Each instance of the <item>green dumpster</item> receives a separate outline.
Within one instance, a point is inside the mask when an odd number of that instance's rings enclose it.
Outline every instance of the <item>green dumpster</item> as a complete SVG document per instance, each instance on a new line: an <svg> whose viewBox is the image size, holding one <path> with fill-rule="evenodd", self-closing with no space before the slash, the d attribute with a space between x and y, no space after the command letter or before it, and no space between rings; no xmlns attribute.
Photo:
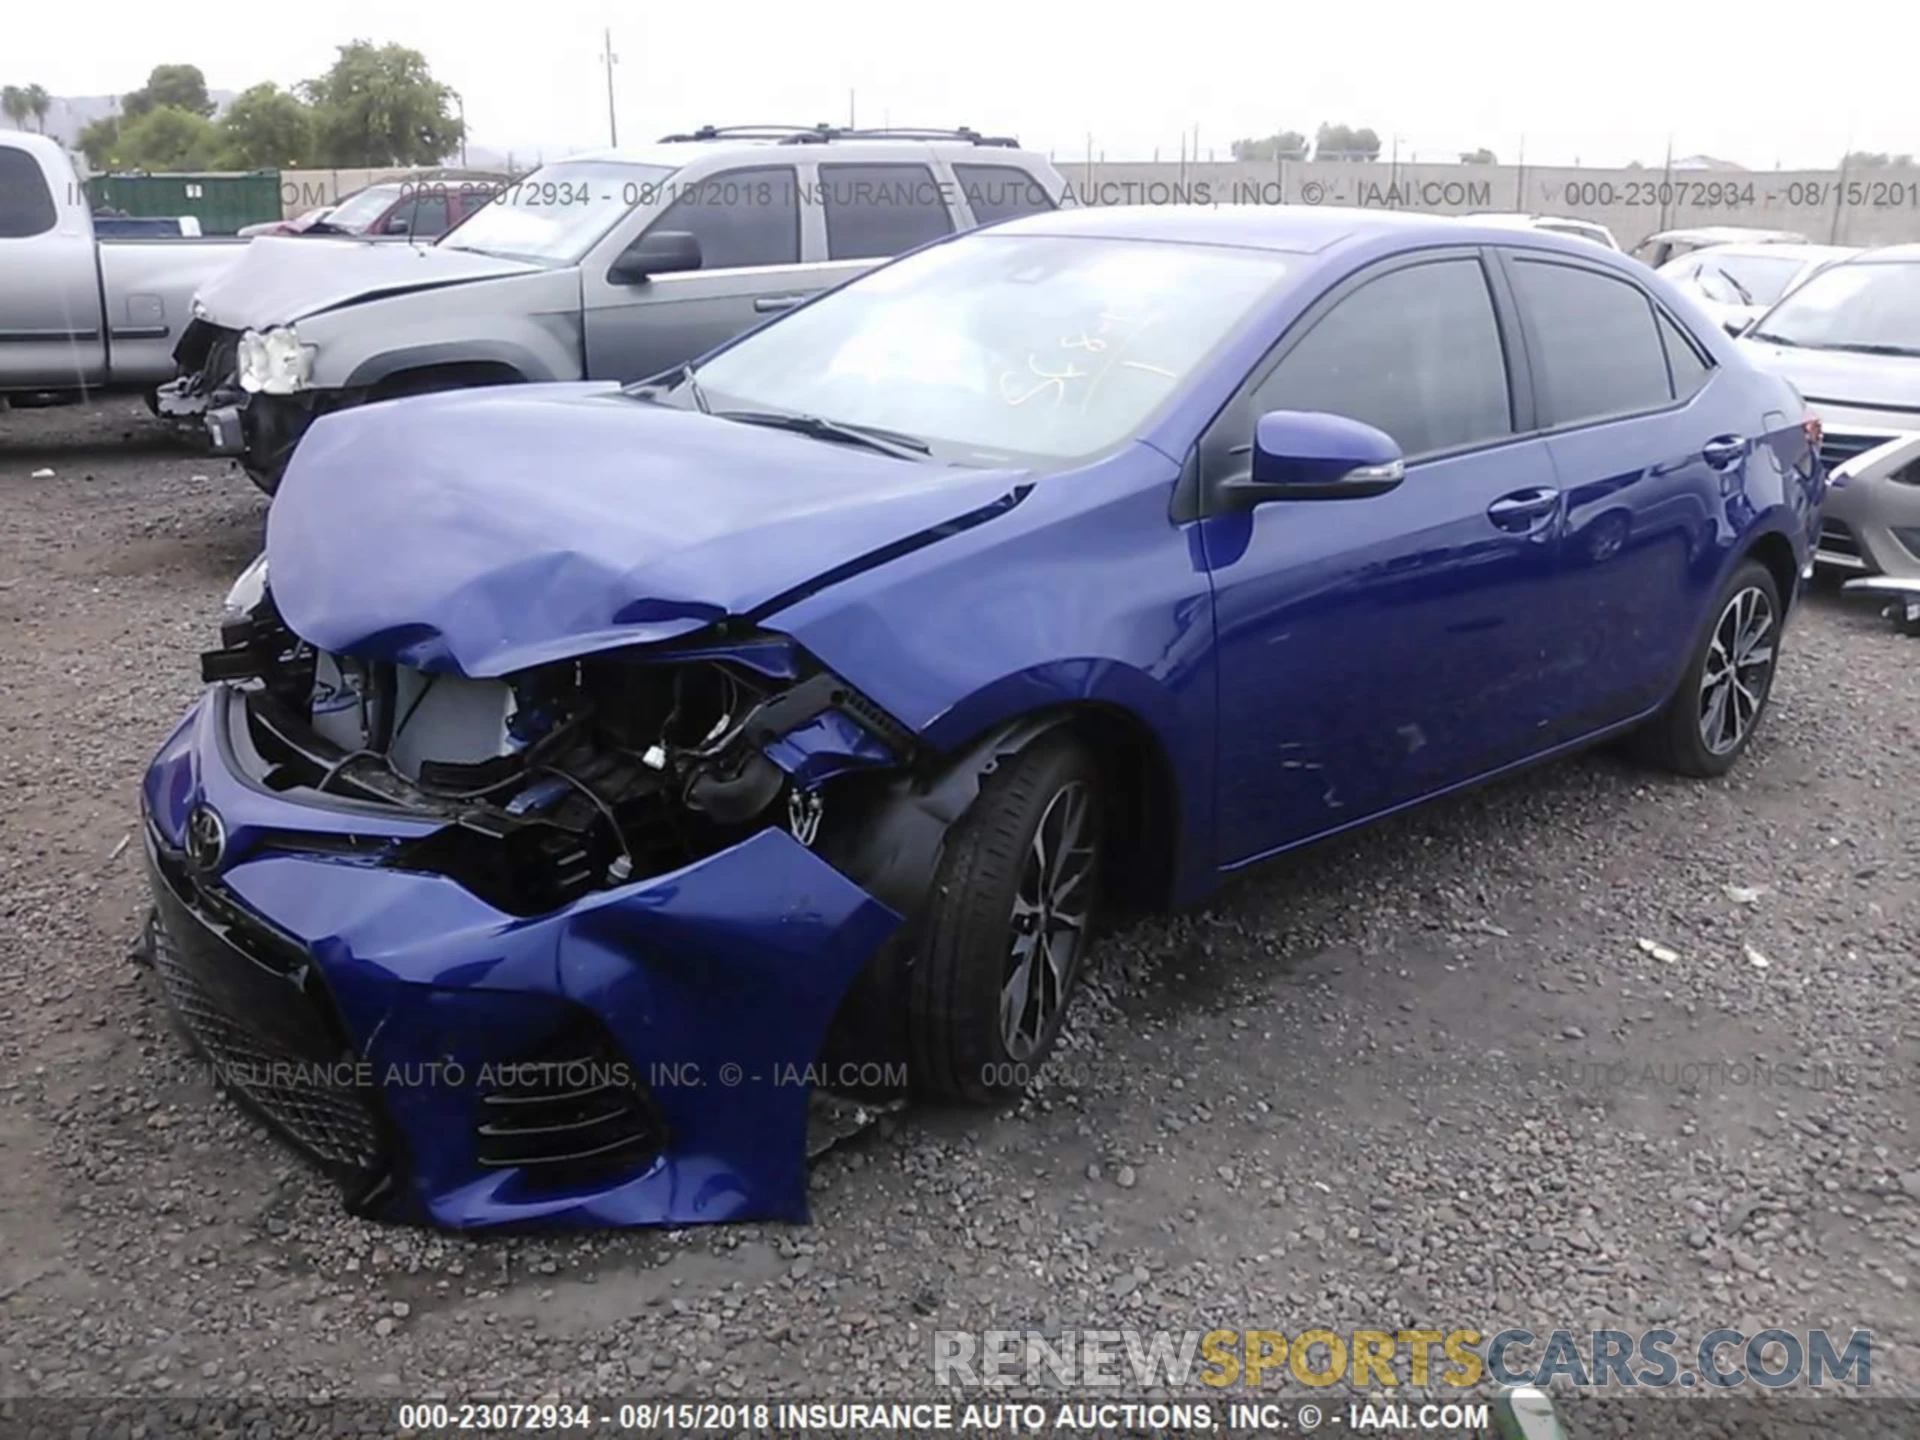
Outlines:
<svg viewBox="0 0 1920 1440"><path fill-rule="evenodd" d="M108 209L130 216L195 216L204 235L232 235L245 225L283 218L280 172L276 169L244 173L223 172L141 173L96 175L85 182L89 201L94 210Z"/></svg>

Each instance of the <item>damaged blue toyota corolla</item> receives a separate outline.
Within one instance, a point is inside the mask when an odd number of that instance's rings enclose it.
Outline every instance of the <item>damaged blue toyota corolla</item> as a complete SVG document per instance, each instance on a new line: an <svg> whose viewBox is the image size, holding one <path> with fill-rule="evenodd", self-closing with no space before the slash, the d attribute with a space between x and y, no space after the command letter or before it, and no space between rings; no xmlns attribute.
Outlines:
<svg viewBox="0 0 1920 1440"><path fill-rule="evenodd" d="M1480 779L1628 730L1652 759L1700 777L1732 766L1762 718L1781 630L1808 564L1823 488L1798 394L1752 368L1652 272L1578 241L1441 219L1334 210L1076 210L1022 219L919 249L672 373L635 386L555 385L425 396L322 418L302 443L271 512L264 558L235 588L202 697L157 753L142 792L155 904L147 947L168 1000L232 1089L339 1177L361 1213L440 1226L643 1224L805 1217L806 1127L815 1081L869 1099L900 1075L914 1093L987 1103L1021 1088L1055 1043L1096 922L1127 906L1189 902L1249 863Z"/></svg>

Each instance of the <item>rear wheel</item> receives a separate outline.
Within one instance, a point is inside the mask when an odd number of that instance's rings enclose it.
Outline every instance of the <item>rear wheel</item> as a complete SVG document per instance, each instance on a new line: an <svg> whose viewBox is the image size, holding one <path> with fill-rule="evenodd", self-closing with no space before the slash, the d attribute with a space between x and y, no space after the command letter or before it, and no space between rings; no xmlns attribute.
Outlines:
<svg viewBox="0 0 1920 1440"><path fill-rule="evenodd" d="M1078 743L1058 733L1043 737L998 768L949 837L907 989L910 1070L917 1089L947 1098L986 1105L1022 1090L1045 1061L1061 1030L1088 951L1101 877L1103 811L1099 775L1092 759Z"/></svg>
<svg viewBox="0 0 1920 1440"><path fill-rule="evenodd" d="M1775 673L1783 610L1776 581L1764 565L1748 560L1738 568L1717 599L1713 622L1670 703L1638 736L1640 753L1651 762L1681 775L1709 778L1725 774L1747 748L1764 715Z"/></svg>

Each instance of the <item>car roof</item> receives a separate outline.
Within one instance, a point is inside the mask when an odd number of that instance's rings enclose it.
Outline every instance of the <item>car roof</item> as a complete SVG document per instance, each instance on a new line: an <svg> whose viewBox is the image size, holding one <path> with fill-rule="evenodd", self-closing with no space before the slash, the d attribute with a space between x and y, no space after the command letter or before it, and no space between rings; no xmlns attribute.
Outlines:
<svg viewBox="0 0 1920 1440"><path fill-rule="evenodd" d="M1350 207L1248 204L1244 205L1120 206L1084 206L1034 214L995 224L991 233L1098 237L1217 245L1306 254L1380 238L1445 245L1514 243L1514 226L1476 222L1473 217ZM1592 241L1530 228L1528 242L1588 258L1594 249Z"/></svg>
<svg viewBox="0 0 1920 1440"><path fill-rule="evenodd" d="M1704 241L1729 244L1739 242L1759 244L1776 243L1807 243L1807 237L1796 232L1737 226L1714 226L1667 230L1649 236L1641 244L1677 241Z"/></svg>
<svg viewBox="0 0 1920 1440"><path fill-rule="evenodd" d="M1859 247L1789 243L1759 243L1749 241L1703 247L1678 259L1687 260L1724 254L1771 258L1796 259L1809 262L1831 259L1860 253Z"/></svg>
<svg viewBox="0 0 1920 1440"><path fill-rule="evenodd" d="M1860 250L1848 263L1907 263L1920 262L1920 243L1906 242Z"/></svg>

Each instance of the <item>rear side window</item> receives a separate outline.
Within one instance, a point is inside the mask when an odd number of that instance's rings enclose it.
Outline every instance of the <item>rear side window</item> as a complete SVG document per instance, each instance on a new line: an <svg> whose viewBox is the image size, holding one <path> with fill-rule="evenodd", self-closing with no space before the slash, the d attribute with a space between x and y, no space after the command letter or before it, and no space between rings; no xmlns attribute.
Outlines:
<svg viewBox="0 0 1920 1440"><path fill-rule="evenodd" d="M699 244L703 270L797 264L800 257L800 199L795 170L789 167L755 167L723 172L686 188L649 228L649 233L690 232Z"/></svg>
<svg viewBox="0 0 1920 1440"><path fill-rule="evenodd" d="M1287 354L1255 393L1256 412L1286 409L1330 412L1368 423L1392 436L1409 458L1508 437L1514 431L1503 345L1484 271L1477 260L1462 257L1400 268L1362 285L1331 308Z"/></svg>
<svg viewBox="0 0 1920 1440"><path fill-rule="evenodd" d="M1045 189L1032 174L1015 166L955 164L952 169L977 226L1056 209Z"/></svg>
<svg viewBox="0 0 1920 1440"><path fill-rule="evenodd" d="M830 259L889 258L952 232L953 226L945 195L929 167L912 164L824 164L820 166L821 193Z"/></svg>
<svg viewBox="0 0 1920 1440"><path fill-rule="evenodd" d="M1694 343L1674 320L1663 311L1657 315L1671 377L1673 398L1688 400L1703 387L1711 372L1711 366L1701 355Z"/></svg>
<svg viewBox="0 0 1920 1440"><path fill-rule="evenodd" d="M1540 375L1546 423L1559 425L1656 408L1673 399L1666 352L1649 298L1634 285L1598 272L1566 264L1520 259L1514 264L1514 288L1528 319L1534 362Z"/></svg>
<svg viewBox="0 0 1920 1440"><path fill-rule="evenodd" d="M53 230L57 219L54 203L38 163L22 149L0 149L0 239L25 238L39 235Z"/></svg>

